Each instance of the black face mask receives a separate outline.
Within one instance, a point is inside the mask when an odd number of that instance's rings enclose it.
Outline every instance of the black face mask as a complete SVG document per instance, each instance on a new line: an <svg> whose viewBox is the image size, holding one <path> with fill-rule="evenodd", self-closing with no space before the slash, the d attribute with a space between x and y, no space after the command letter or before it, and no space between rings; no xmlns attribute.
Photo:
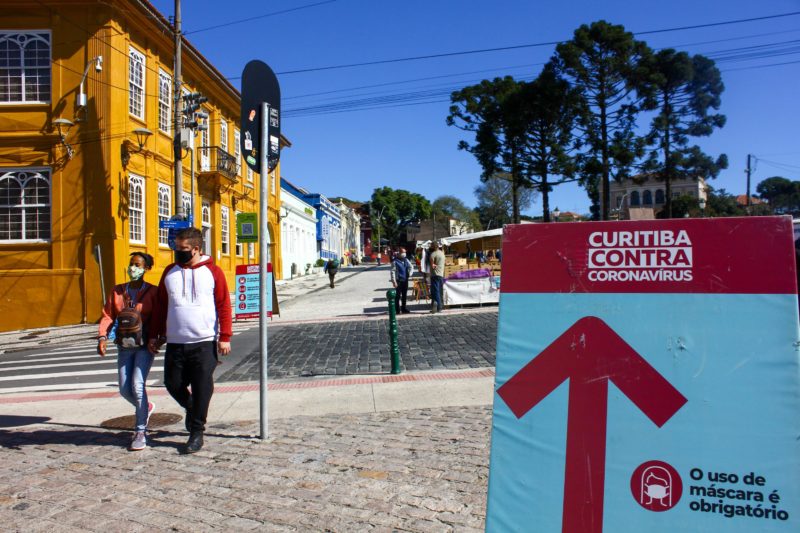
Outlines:
<svg viewBox="0 0 800 533"><path fill-rule="evenodd" d="M193 254L191 250L176 250L174 254L175 256L176 263L181 264L185 264L191 261L193 257Z"/></svg>

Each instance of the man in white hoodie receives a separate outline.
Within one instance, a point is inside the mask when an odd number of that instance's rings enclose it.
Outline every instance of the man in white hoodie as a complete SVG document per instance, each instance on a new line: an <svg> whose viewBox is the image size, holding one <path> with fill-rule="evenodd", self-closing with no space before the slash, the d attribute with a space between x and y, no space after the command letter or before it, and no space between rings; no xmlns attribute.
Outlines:
<svg viewBox="0 0 800 533"><path fill-rule="evenodd" d="M206 419L214 386L213 377L218 355L229 355L232 330L230 299L224 272L207 256L202 255L202 233L196 228L187 228L177 233L175 243L175 263L166 267L158 287L156 304L151 317L149 348L152 353L156 353L166 340L164 383L169 393L186 411L186 428L190 433L185 452L193 454L202 448Z"/></svg>

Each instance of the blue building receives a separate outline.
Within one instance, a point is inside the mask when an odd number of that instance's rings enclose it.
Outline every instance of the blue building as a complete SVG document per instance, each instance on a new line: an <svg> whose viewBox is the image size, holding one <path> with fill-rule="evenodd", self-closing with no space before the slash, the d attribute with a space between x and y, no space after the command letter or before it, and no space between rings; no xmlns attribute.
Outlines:
<svg viewBox="0 0 800 533"><path fill-rule="evenodd" d="M314 207L316 212L317 250L319 257L323 259L341 258L342 252L341 248L342 242L340 213L336 205L328 200L324 195L317 193L313 194L300 187L294 185L282 178L281 183L284 190L294 195Z"/></svg>

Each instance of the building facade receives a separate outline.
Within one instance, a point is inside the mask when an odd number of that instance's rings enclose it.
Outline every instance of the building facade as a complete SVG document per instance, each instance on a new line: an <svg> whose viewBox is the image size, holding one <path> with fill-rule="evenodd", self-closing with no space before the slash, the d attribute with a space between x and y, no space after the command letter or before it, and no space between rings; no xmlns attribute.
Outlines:
<svg viewBox="0 0 800 533"><path fill-rule="evenodd" d="M281 197L281 232L282 260L283 264L282 275L279 279L289 279L307 274L318 258L317 253L316 227L317 223L316 210L297 195L282 186Z"/></svg>
<svg viewBox="0 0 800 533"><path fill-rule="evenodd" d="M322 194L315 193L304 195L303 200L311 205L316 209L317 221L317 249L318 257L324 260L335 258L339 260L342 256L341 241L341 221L339 211L335 204L330 201Z"/></svg>
<svg viewBox="0 0 800 533"><path fill-rule="evenodd" d="M618 181L612 181L609 187L612 208L618 210L626 208L652 208L655 214L662 209L665 203L665 183L651 176L640 175ZM685 195L700 199L707 200L707 191L705 181L702 177L696 178L680 178L671 180L671 188L673 199Z"/></svg>
<svg viewBox="0 0 800 533"><path fill-rule="evenodd" d="M236 242L235 214L258 211L259 176L246 169L239 148L239 92L186 39L183 45L183 92L199 91L209 99L201 109L208 113L208 129L194 138L194 148L183 150L182 196L176 199L173 165L173 30L166 18L145 0L41 1L6 0L0 30L0 60L6 65L27 65L24 69L7 68L0 81L0 331L97 321L105 295L114 284L124 282L130 253L140 251L152 254L156 265L146 279L155 283L173 258L165 230L158 223L173 216L178 201L205 235L205 250L225 272L232 287L235 265L257 262L257 247ZM270 253L278 275L282 268L278 215L280 166L269 177L269 211Z"/></svg>
<svg viewBox="0 0 800 533"><path fill-rule="evenodd" d="M340 248L342 252L342 259L345 265L349 265L360 262L363 253L363 249L361 245L361 221L360 216L356 209L349 206L340 200L337 205L340 214L341 226L341 243Z"/></svg>

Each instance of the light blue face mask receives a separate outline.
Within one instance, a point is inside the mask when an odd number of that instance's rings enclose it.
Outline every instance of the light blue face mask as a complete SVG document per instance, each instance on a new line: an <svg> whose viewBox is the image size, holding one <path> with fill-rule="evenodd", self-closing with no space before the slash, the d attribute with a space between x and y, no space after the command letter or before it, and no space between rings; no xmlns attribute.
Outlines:
<svg viewBox="0 0 800 533"><path fill-rule="evenodd" d="M142 278L143 274L144 276L145 269L134 265L130 265L128 269L128 274L131 280L132 281L136 281Z"/></svg>

